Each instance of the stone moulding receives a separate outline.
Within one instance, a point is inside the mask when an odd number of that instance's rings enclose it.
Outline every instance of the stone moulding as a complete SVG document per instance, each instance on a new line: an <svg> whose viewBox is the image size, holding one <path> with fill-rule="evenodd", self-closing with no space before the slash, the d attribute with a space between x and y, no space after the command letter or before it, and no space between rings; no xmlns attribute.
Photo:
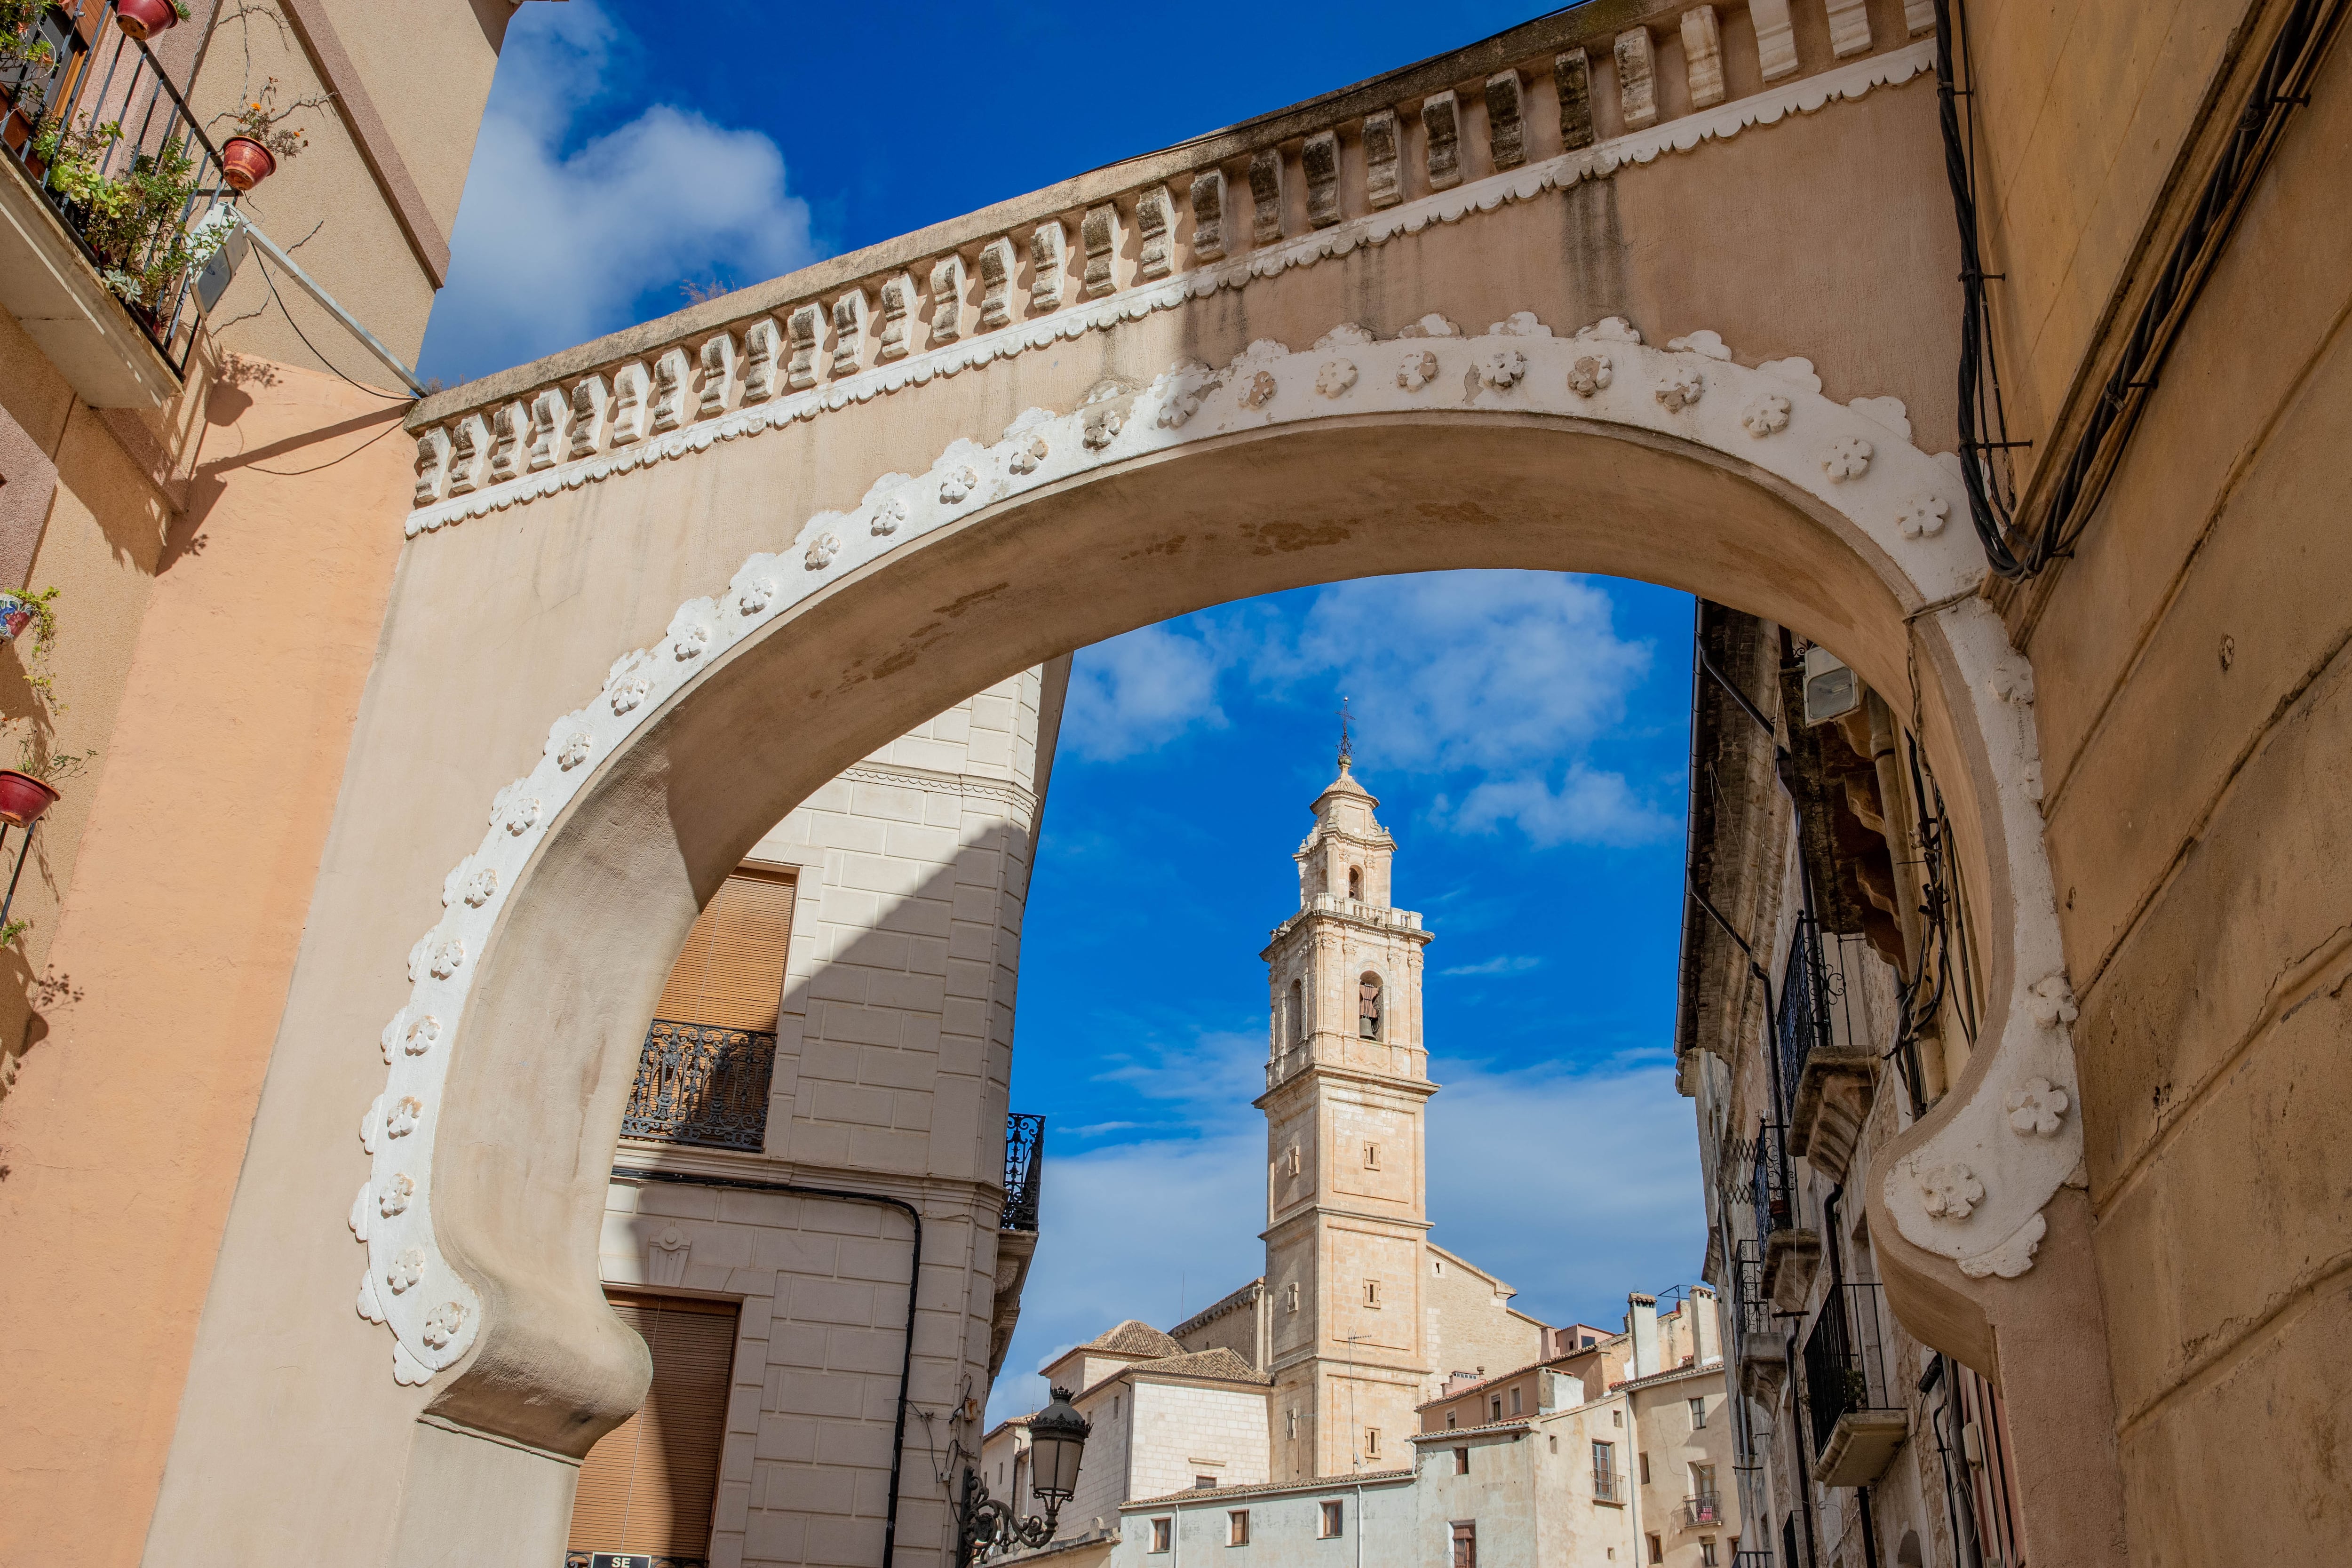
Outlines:
<svg viewBox="0 0 2352 1568"><path fill-rule="evenodd" d="M2003 1097L2042 1107L2078 1097L2064 1032L2073 1004L2056 970L2056 910L2028 774L2035 771L2032 726L2018 718L2032 680L1995 612L1975 595L1982 563L1968 530L1923 534L1901 527L1923 499L1965 505L1957 463L1915 447L1901 405L1888 398L1830 399L1801 359L1743 366L1714 333L1695 331L1659 349L1614 317L1564 335L1522 310L1475 335L1430 315L1387 342L1347 322L1301 350L1261 339L1222 368L1181 361L1139 390L1106 392L1068 411L1029 410L997 442L954 441L919 475L884 475L854 510L780 521L771 551L751 555L722 588L680 605L660 641L615 658L600 689L549 725L538 766L497 794L479 846L447 875L440 921L411 950L411 997L383 1026L384 1105L415 1104L411 1131L375 1140L369 1177L353 1202L352 1229L370 1251L356 1310L394 1332L395 1378L419 1384L462 1359L481 1330L482 1303L436 1245L431 1174L447 1065L462 1043L464 1009L506 900L523 886L530 858L591 778L731 649L839 580L975 513L1118 463L1210 439L1337 416L1423 416L1441 395L1449 413L1558 418L1679 441L1730 459L1812 500L1884 554L1898 598L1941 628L1966 682L1995 777L2008 878L2017 901L2011 960L2018 979L1999 1062L1983 1092L1941 1130L1957 1143L1933 1157L1984 1173L1985 1195L1956 1238L1913 1197L1895 1196L1904 1232L1974 1271L2012 1274L2029 1265L2039 1210L2080 1157L2079 1118L2061 1117L2053 1135L2017 1136ZM647 462L753 433L819 404L802 398L656 438L641 448ZM1813 453L1837 440L1867 440L1876 455L1864 472L1840 480L1825 474ZM1766 394L1786 399L1791 440L1757 441L1741 416ZM1675 410L1651 395L1656 384L1703 368L1711 395ZM1576 368L1602 344L1620 374L1579 391ZM1400 357L1435 361L1434 374L1418 384L1392 370ZM375 1283L414 1265L415 1283L391 1294ZM1378 371L1351 377L1326 373L1341 360ZM575 486L597 465L572 465L561 478ZM1979 1121L2000 1147L1980 1151L1973 1141ZM1071 322L1055 321L1034 339L1048 343ZM1203 283L1195 278L1171 287L1171 300ZM1545 189L1539 170L1528 170L1529 194Z"/></svg>
<svg viewBox="0 0 2352 1568"><path fill-rule="evenodd" d="M657 436L632 452L572 453L571 462L506 482L457 488L458 458L426 451L420 431L416 493L421 500L405 522L410 538L530 500L774 427L1030 352L1213 294L1419 232L1433 223L1454 223L1508 203L1527 202L1717 140L1908 79L1933 68L1934 41L1927 39L1726 104L1297 236L1097 300L1060 304L1049 315L1023 319L1011 313L1013 247L1002 237L981 248L979 268L984 292L978 332L961 333L920 353L826 381L818 380L825 312L811 304L787 314L793 361L781 395L762 403L746 396L734 411ZM1224 221L1223 175L1195 175L1192 198L1197 218L1205 196L1215 224ZM1278 191L1279 158L1265 159L1267 188ZM620 447L634 438L615 429L611 445ZM472 413L445 422L452 430Z"/></svg>

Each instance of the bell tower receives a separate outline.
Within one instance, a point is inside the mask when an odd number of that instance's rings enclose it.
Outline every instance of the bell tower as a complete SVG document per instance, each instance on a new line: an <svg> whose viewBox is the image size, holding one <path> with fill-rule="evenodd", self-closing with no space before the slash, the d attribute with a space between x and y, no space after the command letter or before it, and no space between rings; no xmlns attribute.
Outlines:
<svg viewBox="0 0 2352 1568"><path fill-rule="evenodd" d="M1423 1108L1437 1087L1427 1079L1422 1004L1423 949L1431 939L1418 914L1391 905L1392 838L1373 816L1379 802L1355 780L1344 731L1338 774L1312 804L1315 824L1297 851L1299 909L1276 928L1261 956L1269 968L1271 1022L1266 1091L1255 1102L1265 1114L1269 1137L1268 1227L1264 1233L1270 1330L1272 1479L1284 1481L1410 1467L1415 1406L1428 1381L1422 1296L1426 1216Z"/></svg>

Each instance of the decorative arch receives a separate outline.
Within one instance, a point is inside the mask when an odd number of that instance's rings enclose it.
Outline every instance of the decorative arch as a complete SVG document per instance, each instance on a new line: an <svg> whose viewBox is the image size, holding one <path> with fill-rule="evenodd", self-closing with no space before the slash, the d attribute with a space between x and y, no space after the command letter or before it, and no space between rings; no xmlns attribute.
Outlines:
<svg viewBox="0 0 2352 1568"><path fill-rule="evenodd" d="M1805 359L1744 366L1707 331L1654 346L1615 317L1562 335L1522 311L1472 335L1432 315L1389 341L1343 323L1301 352L1260 340L1221 368L1186 360L1141 385L1103 382L1076 409L1022 413L995 442L955 441L921 475L883 475L855 510L807 517L784 552L751 555L724 585L680 605L660 642L615 659L597 692L549 725L539 763L488 801L483 839L445 879L442 917L409 952L410 997L382 1030L386 1085L360 1122L372 1166L349 1217L368 1255L355 1306L393 1335L393 1374L406 1384L446 1377L431 1407L445 1417L560 1453L581 1453L640 1396L643 1352L604 1308L582 1227L593 1224L635 1048L669 952L723 873L782 810L847 762L972 688L1071 647L1207 604L1307 582L1441 566L1559 566L1664 581L1771 616L1834 648L1882 690L1912 690L1990 917L1988 1048L1936 1112L1906 1134L1872 1205L1920 1255L1976 1280L2030 1268L2046 1203L2079 1159L2067 994L2042 832L2031 672L1975 588L1982 575L1956 463L1917 450L1899 401L1828 399ZM626 907L626 931L582 930L577 910ZM772 735L780 710L799 725L788 756Z"/></svg>

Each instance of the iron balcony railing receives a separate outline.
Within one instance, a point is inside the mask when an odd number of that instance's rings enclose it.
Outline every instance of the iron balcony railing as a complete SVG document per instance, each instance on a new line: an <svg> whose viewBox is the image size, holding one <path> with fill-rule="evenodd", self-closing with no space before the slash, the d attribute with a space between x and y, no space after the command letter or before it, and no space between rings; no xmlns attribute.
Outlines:
<svg viewBox="0 0 2352 1568"><path fill-rule="evenodd" d="M762 1148L777 1039L772 1032L751 1031L655 1019L648 1029L622 1130L625 1137L754 1152Z"/></svg>
<svg viewBox="0 0 2352 1568"><path fill-rule="evenodd" d="M233 232L226 211L236 197L224 178L218 153L147 47L116 26L114 0L62 0L41 10L26 34L0 37L0 149L30 180L106 285L176 374L184 374L198 318L191 296L194 276Z"/></svg>
<svg viewBox="0 0 2352 1568"><path fill-rule="evenodd" d="M1681 1523L1685 1529L1716 1528L1722 1525L1725 1515L1720 1497L1713 1492L1685 1498L1681 1508Z"/></svg>
<svg viewBox="0 0 2352 1568"><path fill-rule="evenodd" d="M1596 1468L1593 1473L1593 1494L1596 1500L1601 1502L1622 1503L1625 1497L1623 1475L1613 1470Z"/></svg>
<svg viewBox="0 0 2352 1568"><path fill-rule="evenodd" d="M1900 1409L1887 1375L1887 1358L1882 1331L1885 1310L1881 1287L1875 1284L1843 1284L1830 1289L1804 1346L1803 1358L1807 1401L1815 1457L1822 1455L1841 1416L1859 1411Z"/></svg>
<svg viewBox="0 0 2352 1568"><path fill-rule="evenodd" d="M1769 1122L1759 1122L1750 1151L1749 1198L1754 1210L1759 1242L1769 1238L1775 1231L1801 1228L1798 1226L1783 1126Z"/></svg>
<svg viewBox="0 0 2352 1568"><path fill-rule="evenodd" d="M1811 915L1800 915L1786 962L1775 1029L1781 1067L1781 1092L1793 1102L1807 1059L1832 1038L1831 986L1823 957L1818 924Z"/></svg>
<svg viewBox="0 0 2352 1568"><path fill-rule="evenodd" d="M1006 1119L1006 1145L1003 1184L1005 1195L1000 1227L1010 1231L1037 1232L1042 1184L1042 1151L1045 1120L1044 1116L1009 1113Z"/></svg>
<svg viewBox="0 0 2352 1568"><path fill-rule="evenodd" d="M1745 1342L1751 1338L1769 1338L1774 1331L1773 1307L1762 1292L1762 1260L1759 1255L1760 1242L1737 1242L1729 1270L1733 1309L1731 1315L1733 1331L1739 1342L1735 1359L1744 1352Z"/></svg>

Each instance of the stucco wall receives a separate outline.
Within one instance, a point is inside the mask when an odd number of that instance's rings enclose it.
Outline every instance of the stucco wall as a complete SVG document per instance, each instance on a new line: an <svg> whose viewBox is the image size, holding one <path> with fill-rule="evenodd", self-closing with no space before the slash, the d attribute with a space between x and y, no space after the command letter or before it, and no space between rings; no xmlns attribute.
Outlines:
<svg viewBox="0 0 2352 1568"><path fill-rule="evenodd" d="M1508 1306L1513 1292L1507 1285L1433 1247L1424 1246L1422 1270L1424 1352L1430 1371L1423 1399L1433 1398L1453 1373L1484 1368L1490 1377L1535 1363L1542 1356L1542 1325Z"/></svg>
<svg viewBox="0 0 2352 1568"><path fill-rule="evenodd" d="M1213 1476L1222 1486L1258 1485L1269 1480L1267 1398L1265 1392L1158 1382L1146 1375L1130 1380L1136 1406L1135 1451L1127 1496L1137 1498L1160 1497L1194 1486L1201 1476Z"/></svg>

